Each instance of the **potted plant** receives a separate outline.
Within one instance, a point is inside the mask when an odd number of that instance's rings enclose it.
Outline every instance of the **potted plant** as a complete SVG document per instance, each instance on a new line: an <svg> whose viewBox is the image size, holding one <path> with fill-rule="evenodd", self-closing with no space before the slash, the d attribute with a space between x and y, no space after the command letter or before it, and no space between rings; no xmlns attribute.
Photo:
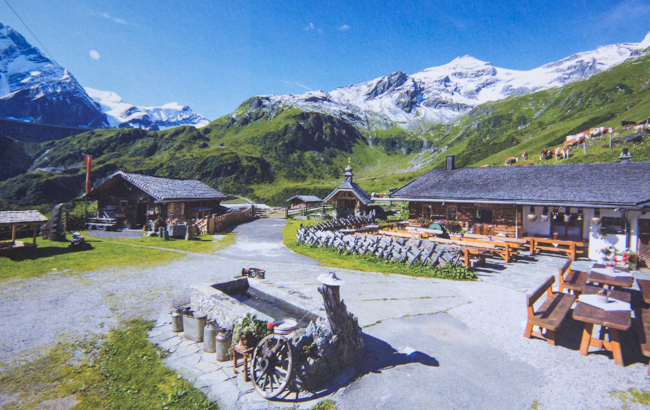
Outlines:
<svg viewBox="0 0 650 410"><path fill-rule="evenodd" d="M609 292L607 289L603 289L598 291L598 299L599 301L604 303L608 302L609 298Z"/></svg>
<svg viewBox="0 0 650 410"><path fill-rule="evenodd" d="M238 341L244 346L248 348L255 347L260 339L271 333L273 328L269 322L259 319L254 315L247 313L242 319L240 323L233 328L233 340Z"/></svg>

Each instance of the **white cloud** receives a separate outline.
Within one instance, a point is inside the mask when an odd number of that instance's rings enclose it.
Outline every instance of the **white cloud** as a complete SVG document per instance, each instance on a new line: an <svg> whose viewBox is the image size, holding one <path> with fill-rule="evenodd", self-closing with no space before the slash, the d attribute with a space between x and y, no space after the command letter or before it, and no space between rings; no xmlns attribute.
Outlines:
<svg viewBox="0 0 650 410"><path fill-rule="evenodd" d="M350 29L350 26L346 24L343 25L337 29L340 31L346 31Z"/></svg>
<svg viewBox="0 0 650 410"><path fill-rule="evenodd" d="M120 24L126 25L127 23L126 21L122 19L116 18L111 17L109 14L105 13L101 13L101 16L107 19Z"/></svg>
<svg viewBox="0 0 650 410"><path fill-rule="evenodd" d="M283 83L288 85L295 86L302 88L308 91L310 91L313 89L309 87L300 83L288 81L283 80L279 80Z"/></svg>
<svg viewBox="0 0 650 410"><path fill-rule="evenodd" d="M305 31L313 30L315 28L313 23L309 23L309 25L304 28L304 32Z"/></svg>
<svg viewBox="0 0 650 410"><path fill-rule="evenodd" d="M90 53L89 52L91 58L97 60L100 58L100 54L95 50L91 50Z"/></svg>

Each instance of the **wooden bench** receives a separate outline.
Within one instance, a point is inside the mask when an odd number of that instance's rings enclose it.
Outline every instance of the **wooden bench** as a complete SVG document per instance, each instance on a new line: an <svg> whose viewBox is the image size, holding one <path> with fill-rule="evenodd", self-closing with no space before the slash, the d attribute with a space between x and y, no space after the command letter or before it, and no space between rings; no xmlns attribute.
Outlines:
<svg viewBox="0 0 650 410"><path fill-rule="evenodd" d="M530 255L533 256L536 251L544 250L547 251L565 254L570 257L572 261L575 261L578 255L586 255L587 251L587 247L585 243L581 241L561 240L533 237L526 238L530 245Z"/></svg>
<svg viewBox="0 0 650 410"><path fill-rule="evenodd" d="M650 308L645 308L636 310L635 315L635 319L637 326L637 332L641 350L642 354L647 357L650 357ZM648 375L650 375L650 364L648 367Z"/></svg>
<svg viewBox="0 0 650 410"><path fill-rule="evenodd" d="M496 256L504 259L505 263L508 263L512 260L519 255L518 249L521 245L515 243L495 241L491 241L472 238L467 238L463 237L459 242L465 244L472 246L472 245L479 246L489 245L494 247L491 251L492 254Z"/></svg>
<svg viewBox="0 0 650 410"><path fill-rule="evenodd" d="M576 296L563 293L553 293L552 286L555 282L555 277L551 276L545 280L545 282L531 294L527 296L528 319L524 337L530 338L533 336L546 340L550 345L555 345L555 335L575 300ZM534 305L541 297L544 293L548 294L546 299L536 312L534 309ZM538 326L541 330L537 332L532 331L534 326ZM542 333L542 329L546 329L546 333Z"/></svg>
<svg viewBox="0 0 650 410"><path fill-rule="evenodd" d="M635 319L637 326L637 333L642 354L647 357L650 357L650 308L641 308L636 310L635 311ZM636 279L642 294L643 299L646 304L650 303L650 280ZM648 367L648 375L650 375L650 364Z"/></svg>
<svg viewBox="0 0 650 410"><path fill-rule="evenodd" d="M558 270L559 292L563 293L565 289L569 290L575 295L580 295L587 281L588 272L571 270L571 259L567 259L563 265Z"/></svg>
<svg viewBox="0 0 650 410"><path fill-rule="evenodd" d="M485 264L486 257L490 251L485 249L465 247L463 248L464 258L464 266L469 268L469 267L473 268L477 266Z"/></svg>

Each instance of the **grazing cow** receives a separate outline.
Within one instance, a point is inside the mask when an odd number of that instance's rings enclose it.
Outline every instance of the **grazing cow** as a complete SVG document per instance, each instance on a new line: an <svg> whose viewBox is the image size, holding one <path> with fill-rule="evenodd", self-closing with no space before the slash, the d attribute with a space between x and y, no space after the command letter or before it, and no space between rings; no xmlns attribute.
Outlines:
<svg viewBox="0 0 650 410"><path fill-rule="evenodd" d="M517 162L518 162L518 157L510 157L505 160L505 166L508 166Z"/></svg>
<svg viewBox="0 0 650 410"><path fill-rule="evenodd" d="M524 160L528 160L528 156L527 152L523 152L522 155L522 159Z"/></svg>
<svg viewBox="0 0 650 410"><path fill-rule="evenodd" d="M560 159L559 158L561 155L563 158L561 159L565 159L569 158L569 148L567 147L562 146L557 148L552 151L551 151L555 157L556 161Z"/></svg>
<svg viewBox="0 0 650 410"><path fill-rule="evenodd" d="M554 153L550 153L552 152L546 149L542 149L540 155L540 160L542 161L547 159L551 157Z"/></svg>
<svg viewBox="0 0 650 410"><path fill-rule="evenodd" d="M567 139L564 143L564 147L566 148L583 143L586 141L586 137L583 135L579 136L575 136L577 137L572 139Z"/></svg>
<svg viewBox="0 0 650 410"><path fill-rule="evenodd" d="M558 158L562 155L563 159L569 158L569 149L563 146L552 150L542 149L540 156L540 160L544 160L548 159L553 156L555 156L556 161L560 159Z"/></svg>

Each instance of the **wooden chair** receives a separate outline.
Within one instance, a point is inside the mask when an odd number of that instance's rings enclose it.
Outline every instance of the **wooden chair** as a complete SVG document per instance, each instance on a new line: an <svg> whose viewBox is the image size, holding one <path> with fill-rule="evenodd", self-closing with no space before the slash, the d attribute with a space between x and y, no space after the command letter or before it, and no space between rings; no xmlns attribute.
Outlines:
<svg viewBox="0 0 650 410"><path fill-rule="evenodd" d="M552 286L555 281L555 277L551 276L545 280L545 282L530 295L527 295L528 318L525 333L525 337L530 338L533 336L546 340L550 345L555 345L555 334L574 303L576 296L563 293L553 293ZM534 305L541 297L546 292L547 298L537 311L534 310ZM537 332L532 331L534 326L538 326L541 330ZM543 328L546 332L542 333Z"/></svg>
<svg viewBox="0 0 650 410"><path fill-rule="evenodd" d="M642 354L647 357L650 357L650 308L645 308L635 311L635 320L637 324L637 334L638 336ZM650 377L650 364L648 367L648 374Z"/></svg>
<svg viewBox="0 0 650 410"><path fill-rule="evenodd" d="M559 292L563 293L565 289L569 290L575 295L580 295L587 281L588 272L571 270L572 259L567 259L563 265L563 266L558 269Z"/></svg>

